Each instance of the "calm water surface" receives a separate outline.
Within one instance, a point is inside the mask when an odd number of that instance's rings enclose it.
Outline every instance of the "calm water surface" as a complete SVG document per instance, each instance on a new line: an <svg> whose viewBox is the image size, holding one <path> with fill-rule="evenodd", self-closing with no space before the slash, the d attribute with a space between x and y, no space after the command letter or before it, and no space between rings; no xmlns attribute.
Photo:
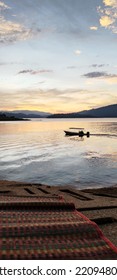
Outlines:
<svg viewBox="0 0 117 280"><path fill-rule="evenodd" d="M35 119L28 122L0 122L0 180L12 180L46 184L60 186L74 186L77 188L81 188L109 186L117 184L117 119L58 119L49 120L45 119L39 120ZM71 127L83 127L92 134L89 138L85 137L81 138L77 137L65 137L64 131Z"/></svg>

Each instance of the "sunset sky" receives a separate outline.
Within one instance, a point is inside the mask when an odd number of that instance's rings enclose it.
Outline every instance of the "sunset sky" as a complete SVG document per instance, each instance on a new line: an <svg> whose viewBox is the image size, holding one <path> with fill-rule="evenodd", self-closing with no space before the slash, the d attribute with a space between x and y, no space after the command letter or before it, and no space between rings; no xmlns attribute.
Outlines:
<svg viewBox="0 0 117 280"><path fill-rule="evenodd" d="M5 0L0 2L0 111L13 110L35 110L54 113L69 112L76 112L90 109L117 103L117 0L19 0Z"/></svg>

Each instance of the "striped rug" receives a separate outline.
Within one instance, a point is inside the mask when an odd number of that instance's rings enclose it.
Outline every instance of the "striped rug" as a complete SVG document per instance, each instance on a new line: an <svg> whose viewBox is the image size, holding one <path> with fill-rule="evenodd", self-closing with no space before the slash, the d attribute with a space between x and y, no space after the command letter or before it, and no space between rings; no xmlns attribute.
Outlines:
<svg viewBox="0 0 117 280"><path fill-rule="evenodd" d="M29 198L13 197L1 196L0 199L0 259L17 259L15 260L23 259L27 260L34 259L41 259L39 260L48 259L75 259L79 260L86 259L84 260L93 259L111 259L109 260L117 259L117 249L102 233L98 226L80 213L81 212L76 211L74 204L64 202L62 198L58 196Z"/></svg>

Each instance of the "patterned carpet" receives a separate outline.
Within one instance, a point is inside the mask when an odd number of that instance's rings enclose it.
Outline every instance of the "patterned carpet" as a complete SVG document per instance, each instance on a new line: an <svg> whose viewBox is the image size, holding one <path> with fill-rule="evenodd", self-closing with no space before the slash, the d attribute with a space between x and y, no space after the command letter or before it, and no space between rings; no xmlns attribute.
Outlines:
<svg viewBox="0 0 117 280"><path fill-rule="evenodd" d="M97 225L89 220L79 212L75 208L74 204L64 202L61 197L54 196L29 198L23 197L13 197L1 196L0 199L0 259L42 259L80 259L111 259L109 260L117 259L117 248L108 240L104 237Z"/></svg>

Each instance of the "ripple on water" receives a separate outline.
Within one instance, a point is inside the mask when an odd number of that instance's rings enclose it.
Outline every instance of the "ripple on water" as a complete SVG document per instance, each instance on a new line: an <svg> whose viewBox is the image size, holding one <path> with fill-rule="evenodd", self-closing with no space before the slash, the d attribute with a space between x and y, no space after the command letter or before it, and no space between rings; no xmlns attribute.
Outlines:
<svg viewBox="0 0 117 280"><path fill-rule="evenodd" d="M116 147L117 131L117 123L110 121L101 122L100 120L92 121L86 120L80 120L51 121L45 122L44 120L40 124L38 121L34 122L34 121L27 124L18 123L14 125L11 123L4 126L2 123L0 143L0 179L15 180L21 181L36 182L52 185L68 185L83 188L89 186L97 186L114 185L117 181L117 152ZM91 133L97 135L92 135L88 138L86 137L82 138L76 137L65 137L64 130L70 127L76 127L84 127L86 131L90 131Z"/></svg>

